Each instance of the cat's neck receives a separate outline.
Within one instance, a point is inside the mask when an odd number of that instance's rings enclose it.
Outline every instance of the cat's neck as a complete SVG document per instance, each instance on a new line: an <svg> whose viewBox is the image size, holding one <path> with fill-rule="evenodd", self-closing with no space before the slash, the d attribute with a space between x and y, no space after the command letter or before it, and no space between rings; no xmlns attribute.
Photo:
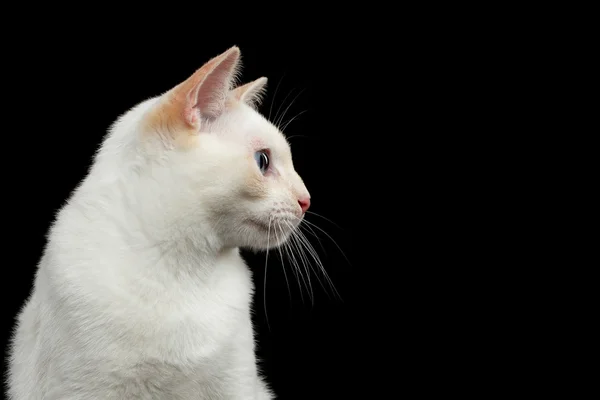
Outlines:
<svg viewBox="0 0 600 400"><path fill-rule="evenodd" d="M190 244L183 244L179 246L175 245L152 250L143 254L138 254L143 263L133 268L141 267L144 271L139 271L135 274L143 273L146 276L161 281L163 284L169 281L175 282L179 285L188 285L195 286L210 282L215 272L220 265L236 263L240 257L238 248L222 248L215 252L209 251L203 248L190 247Z"/></svg>
<svg viewBox="0 0 600 400"><path fill-rule="evenodd" d="M221 261L239 256L239 249L224 246L215 234L212 222L187 224L180 215L173 219L167 209L159 209L151 199L145 201L139 197L139 191L135 194L124 189L126 185L120 185L123 190L117 191L110 186L90 185L83 184L69 203L64 227L76 227L77 235L85 235L91 237L92 243L96 242L99 248L109 251L113 249L121 249L122 254L114 257L122 259L130 258L137 261L131 263L131 269L141 269L146 276L154 276L159 279L190 278L204 280L209 279L215 268Z"/></svg>

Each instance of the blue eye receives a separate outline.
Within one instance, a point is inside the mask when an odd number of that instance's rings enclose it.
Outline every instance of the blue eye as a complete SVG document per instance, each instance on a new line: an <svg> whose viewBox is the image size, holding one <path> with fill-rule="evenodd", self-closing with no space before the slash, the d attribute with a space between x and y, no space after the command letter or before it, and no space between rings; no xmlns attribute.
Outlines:
<svg viewBox="0 0 600 400"><path fill-rule="evenodd" d="M268 170L269 164L269 158L267 152L263 150L259 151L257 151L254 155L255 160L260 170L263 174Z"/></svg>

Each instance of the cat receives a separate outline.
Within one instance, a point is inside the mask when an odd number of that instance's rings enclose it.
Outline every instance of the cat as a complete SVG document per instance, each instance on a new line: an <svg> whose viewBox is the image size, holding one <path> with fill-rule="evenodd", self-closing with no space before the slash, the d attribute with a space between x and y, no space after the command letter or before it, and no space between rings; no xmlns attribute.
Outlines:
<svg viewBox="0 0 600 400"><path fill-rule="evenodd" d="M263 78L235 87L241 64L241 51L235 46L208 61L186 80L159 96L143 101L116 119L94 157L90 170L55 217L37 270L32 292L18 315L10 345L7 381L10 400L167 399L272 399L276 396L258 371L251 314L252 274L240 255L240 247L261 251L283 245L297 228L310 204L310 193L294 167L290 146L280 130L257 111L268 80Z"/></svg>

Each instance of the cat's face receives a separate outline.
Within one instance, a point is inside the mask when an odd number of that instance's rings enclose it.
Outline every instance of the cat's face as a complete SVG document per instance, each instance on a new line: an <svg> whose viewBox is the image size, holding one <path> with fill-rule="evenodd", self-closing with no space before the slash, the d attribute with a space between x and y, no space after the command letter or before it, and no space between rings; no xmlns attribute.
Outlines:
<svg viewBox="0 0 600 400"><path fill-rule="evenodd" d="M187 80L160 98L145 117L146 131L157 135L168 149L169 182L172 186L171 195L194 222L209 224L225 245L264 249L276 246L286 241L299 224L310 203L310 195L303 181L295 170L289 145L282 133L255 110L254 106L267 82L265 77L235 89L230 86L239 61L239 50L234 47L206 64Z"/></svg>

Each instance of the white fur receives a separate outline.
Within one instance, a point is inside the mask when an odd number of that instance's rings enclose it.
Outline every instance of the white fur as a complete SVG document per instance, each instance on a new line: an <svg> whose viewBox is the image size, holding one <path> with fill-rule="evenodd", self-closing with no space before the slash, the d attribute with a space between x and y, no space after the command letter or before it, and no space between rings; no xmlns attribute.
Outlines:
<svg viewBox="0 0 600 400"><path fill-rule="evenodd" d="M10 352L8 381L11 400L166 399L274 399L257 372L251 316L252 275L239 254L239 246L263 250L283 243L302 218L298 198L309 194L293 167L289 146L279 131L245 102L233 102L217 117L203 121L194 146L179 146L168 138L172 132L149 130L143 123L160 103L165 95L138 104L115 123L95 158L91 170L59 213L49 233L47 245L38 268L32 293L19 314ZM262 176L253 157L258 142L271 150L272 174ZM271 226L266 232L250 220L265 222Z"/></svg>

